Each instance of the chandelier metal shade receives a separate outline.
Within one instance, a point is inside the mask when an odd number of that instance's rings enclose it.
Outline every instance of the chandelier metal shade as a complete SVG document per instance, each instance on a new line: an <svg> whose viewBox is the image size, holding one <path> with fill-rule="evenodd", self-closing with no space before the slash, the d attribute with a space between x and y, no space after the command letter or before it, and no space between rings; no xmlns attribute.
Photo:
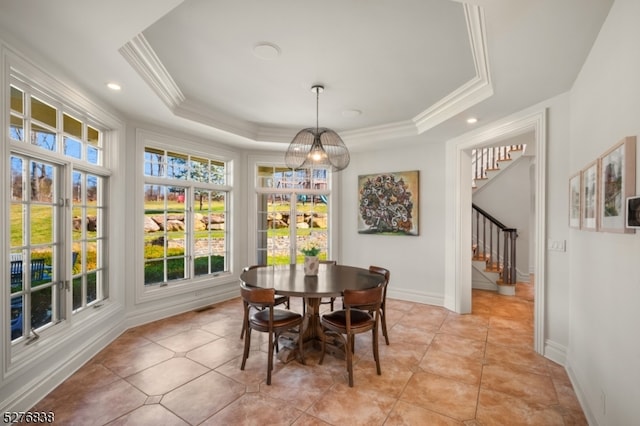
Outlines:
<svg viewBox="0 0 640 426"><path fill-rule="evenodd" d="M319 95L325 88L320 85L315 85L310 89L316 93L316 128L304 128L298 132L290 144L285 155L286 166L295 169L329 169L332 171L339 171L345 169L348 165L350 161L350 156L347 148L339 135L334 131L330 129L318 126L318 117Z"/></svg>

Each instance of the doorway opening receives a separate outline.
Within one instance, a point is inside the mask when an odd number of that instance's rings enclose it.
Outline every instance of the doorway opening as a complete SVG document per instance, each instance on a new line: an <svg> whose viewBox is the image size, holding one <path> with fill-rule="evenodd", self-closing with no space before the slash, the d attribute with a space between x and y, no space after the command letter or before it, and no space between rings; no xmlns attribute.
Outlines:
<svg viewBox="0 0 640 426"><path fill-rule="evenodd" d="M527 132L533 132L533 148L535 152L533 186L534 201L533 228L533 267L535 279L534 312L534 350L542 354L544 350L545 235L546 165L546 109L520 113L486 127L447 142L446 155L447 168L446 175L446 228L447 232L445 282L445 307L459 313L471 313L472 294L471 251L471 204L472 200L471 175L471 149L494 144Z"/></svg>

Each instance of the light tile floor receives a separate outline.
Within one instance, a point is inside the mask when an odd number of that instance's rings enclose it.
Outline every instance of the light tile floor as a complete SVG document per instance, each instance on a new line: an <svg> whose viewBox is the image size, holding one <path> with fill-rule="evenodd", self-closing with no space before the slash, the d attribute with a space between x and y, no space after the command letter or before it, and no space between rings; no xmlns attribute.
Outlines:
<svg viewBox="0 0 640 426"><path fill-rule="evenodd" d="M359 424L366 425L583 425L587 423L564 368L533 352L533 288L527 284L518 284L516 297L501 296L491 292L473 290L473 314L458 315L439 307L389 299L387 303L390 345L380 344L382 375L376 376L369 334L357 337L353 388L348 387L344 361L328 355L323 365L318 365L319 353L312 350L306 352L306 366L294 361L284 364L276 360L271 386L265 385L267 360L264 334L253 332L252 349L245 371L240 370L243 342L239 339L242 313L240 299L235 299L199 312L191 312L134 328L123 334L33 408L38 411L55 411L56 424L83 425L234 425L238 424L327 425ZM291 309L301 309L297 302Z"/></svg>

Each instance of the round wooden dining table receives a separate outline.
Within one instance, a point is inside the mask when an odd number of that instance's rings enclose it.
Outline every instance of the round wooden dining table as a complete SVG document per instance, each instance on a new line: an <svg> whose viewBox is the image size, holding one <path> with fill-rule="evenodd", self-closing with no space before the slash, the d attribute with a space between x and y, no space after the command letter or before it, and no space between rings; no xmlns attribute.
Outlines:
<svg viewBox="0 0 640 426"><path fill-rule="evenodd" d="M317 276L308 276L304 274L303 265L274 265L256 267L242 272L240 277L242 281L251 286L265 288L274 288L277 295L281 295L304 298L306 302L306 316L302 331L298 337L304 339L305 344L309 342L319 343L324 336L320 322L320 302L323 297L341 297L345 289L366 289L375 287L383 283L385 277L375 273L371 273L368 269L344 265L321 264ZM278 358L287 363L295 354L295 347L293 344L285 353L279 354ZM329 342L328 351L340 356L343 349L335 347Z"/></svg>

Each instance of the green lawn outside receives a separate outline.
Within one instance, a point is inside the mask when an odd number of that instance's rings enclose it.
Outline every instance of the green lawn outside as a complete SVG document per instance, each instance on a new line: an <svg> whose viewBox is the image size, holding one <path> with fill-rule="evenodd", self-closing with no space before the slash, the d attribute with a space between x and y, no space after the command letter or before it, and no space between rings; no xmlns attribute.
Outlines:
<svg viewBox="0 0 640 426"><path fill-rule="evenodd" d="M53 207L31 204L31 240L25 243L34 245L41 244L50 244L53 240L52 230L53 224L52 215ZM10 209L10 247L19 247L23 245L23 234L22 212L23 204L13 202ZM326 214L328 210L326 204L320 203L304 203L298 202L296 206L299 213L313 213ZM225 230L204 230L194 232L195 239L204 239L208 238L219 239L225 238ZM211 210L199 208L199 203L195 202L195 212L200 214L217 213L224 213L225 205L223 201L213 201ZM155 215L164 213L164 202L145 202L145 215ZM89 250L86 256L87 269L90 271L96 269L96 250ZM145 249L145 259L151 259L164 256L156 251L159 247L146 244ZM288 213L291 209L287 202L270 205L269 212L275 212ZM289 229L268 229L268 237L285 237L289 235ZM289 264L289 256L269 256L269 264ZM184 203L172 202L168 206L169 210L176 213L185 213ZM46 258L46 265L51 265L51 253L47 251L34 253L34 258ZM145 242L157 239L159 235L163 235L162 231L145 233ZM168 240L184 238L184 232L167 232ZM297 234L303 238L310 235L313 229L298 229ZM73 230L73 241L78 241L84 236L80 230ZM96 231L86 231L84 237L90 240L97 236ZM76 206L72 211L73 217L80 217L82 210ZM183 254L184 250L174 250L170 254L179 256ZM81 265L79 261L74 266L74 274L79 272ZM298 264L303 262L303 256L299 255L297 259ZM92 206L88 206L89 210L93 210ZM201 271L203 267L196 267ZM216 265L221 261L216 260ZM320 257L326 257L326 253ZM156 274L150 271L152 276Z"/></svg>

